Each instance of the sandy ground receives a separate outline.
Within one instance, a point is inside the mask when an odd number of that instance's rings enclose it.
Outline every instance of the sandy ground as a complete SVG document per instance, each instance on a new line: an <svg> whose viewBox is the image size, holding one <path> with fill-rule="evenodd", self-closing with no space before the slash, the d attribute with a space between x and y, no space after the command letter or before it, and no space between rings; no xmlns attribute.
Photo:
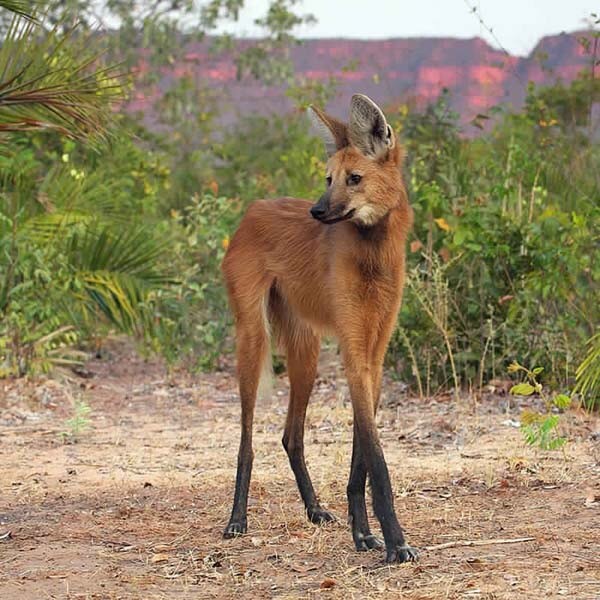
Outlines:
<svg viewBox="0 0 600 600"><path fill-rule="evenodd" d="M317 528L304 518L299 496L280 441L286 407L287 379L278 379L272 400L258 405L255 430L255 457L247 535L229 542L220 538L229 514L235 474L239 411L234 377L229 372L192 377L175 374L168 378L161 367L124 352L88 365L94 377L65 384L52 381L0 381L0 599L87 598L91 599L268 598L395 598L426 599L455 598L600 598L600 423L598 418L574 409L563 418L570 441L565 452L544 452L525 447L514 424L522 408L506 397L491 395L476 400L442 398L422 400L407 397L400 385L387 381L379 428L394 485L397 511L411 543L421 548L451 542L484 541L484 545L423 550L418 564L385 566L382 552L355 553L346 519L345 488L351 449L351 412L347 389L335 359L324 360L308 416L307 459L321 502L339 517L339 523ZM89 425L74 442L62 439L76 399L90 405ZM532 541L500 544L492 540L526 537Z"/></svg>

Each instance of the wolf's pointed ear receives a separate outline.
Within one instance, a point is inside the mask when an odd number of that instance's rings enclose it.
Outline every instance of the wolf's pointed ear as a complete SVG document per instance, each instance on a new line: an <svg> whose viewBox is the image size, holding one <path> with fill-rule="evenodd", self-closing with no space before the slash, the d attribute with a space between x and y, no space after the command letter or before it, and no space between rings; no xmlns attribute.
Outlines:
<svg viewBox="0 0 600 600"><path fill-rule="evenodd" d="M349 145L347 126L340 121L328 115L315 106L310 105L307 110L311 123L313 131L324 141L327 154L330 157L339 150Z"/></svg>
<svg viewBox="0 0 600 600"><path fill-rule="evenodd" d="M350 121L348 133L351 144L361 151L365 156L376 159L384 158L395 145L395 136L392 128L388 125L382 110L367 96L360 94L354 94L351 100Z"/></svg>

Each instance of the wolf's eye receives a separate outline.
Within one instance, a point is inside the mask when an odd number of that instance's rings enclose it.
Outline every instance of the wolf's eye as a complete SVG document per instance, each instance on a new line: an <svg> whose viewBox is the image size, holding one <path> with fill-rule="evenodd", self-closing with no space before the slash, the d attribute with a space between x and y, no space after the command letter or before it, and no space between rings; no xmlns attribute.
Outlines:
<svg viewBox="0 0 600 600"><path fill-rule="evenodd" d="M358 174L354 173L348 177L348 184L352 185L356 185L359 184L362 179L362 176Z"/></svg>
<svg viewBox="0 0 600 600"><path fill-rule="evenodd" d="M331 186L332 182L332 178L331 176L327 176L326 178L326 182L328 187Z"/></svg>

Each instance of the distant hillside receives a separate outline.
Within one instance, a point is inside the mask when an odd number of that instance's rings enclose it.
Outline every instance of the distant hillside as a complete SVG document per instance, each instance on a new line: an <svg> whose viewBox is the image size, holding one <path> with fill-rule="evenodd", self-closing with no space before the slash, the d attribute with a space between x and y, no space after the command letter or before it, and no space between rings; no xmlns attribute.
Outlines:
<svg viewBox="0 0 600 600"><path fill-rule="evenodd" d="M591 63L577 40L578 33L563 34L543 38L528 57L515 57L493 48L482 39L428 38L410 38L366 41L345 39L326 39L308 40L293 49L291 54L297 74L313 80L326 80L333 75L340 81L338 94L328 107L333 114L346 115L349 94L356 92L366 93L385 106L408 100L423 105L435 99L444 87L450 89L454 108L460 113L462 122L468 122L477 114L500 102L520 106L525 96L527 83L550 84L558 78L569 81ZM231 55L214 55L209 52L209 42L189 44L184 60L162 68L158 82L150 88L137 88L128 107L129 111L141 111L150 125L156 122L154 103L172 84L174 79L187 75L215 91L228 123L245 114L290 111L292 104L282 87L265 86L249 78L237 82L235 66ZM149 64L142 56L138 65L140 72L147 72Z"/></svg>

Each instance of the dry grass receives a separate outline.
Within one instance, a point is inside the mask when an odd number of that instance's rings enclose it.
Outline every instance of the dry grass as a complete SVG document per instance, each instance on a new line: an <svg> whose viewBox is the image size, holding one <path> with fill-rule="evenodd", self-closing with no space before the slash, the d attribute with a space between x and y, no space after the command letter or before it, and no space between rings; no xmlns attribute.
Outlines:
<svg viewBox="0 0 600 600"><path fill-rule="evenodd" d="M574 411L566 417L570 442L566 454L537 452L522 445L519 432L507 422L520 410L501 397L455 402L445 399L421 401L404 397L390 381L386 387L386 404L381 413L381 434L394 483L397 510L411 542L420 547L455 541L531 537L535 541L513 544L447 548L423 553L419 564L387 567L380 552L355 553L346 521L345 489L351 446L351 411L336 361L325 362L309 414L307 461L322 502L339 516L341 522L321 529L307 522L280 441L286 403L286 380L278 382L273 400L258 407L256 421L256 455L249 514L249 535L227 542L219 537L230 511L238 437L238 408L233 377L225 373L196 378L174 377L170 386L160 368L129 355L90 365L96 376L80 385L62 386L49 382L0 382L0 537L10 531L11 537L0 541L0 598L174 599L179 598L446 598L600 598L600 503L588 500L600 491L599 419ZM91 426L75 444L63 444L60 439L73 397L80 394L92 408Z"/></svg>

